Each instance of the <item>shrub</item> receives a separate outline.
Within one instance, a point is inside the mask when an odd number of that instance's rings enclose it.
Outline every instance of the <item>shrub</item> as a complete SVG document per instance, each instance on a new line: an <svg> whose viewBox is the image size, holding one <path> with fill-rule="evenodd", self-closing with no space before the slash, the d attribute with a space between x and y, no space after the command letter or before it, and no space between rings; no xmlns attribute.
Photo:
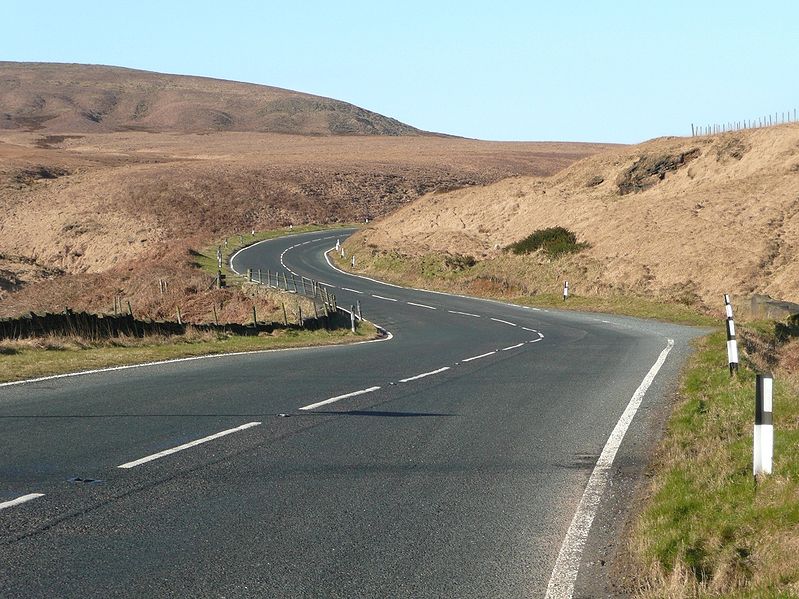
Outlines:
<svg viewBox="0 0 799 599"><path fill-rule="evenodd" d="M587 243L583 242L577 243L576 233L560 226L537 230L527 237L508 246L508 250L517 255L528 254L540 250L552 259L564 254L576 252L588 247Z"/></svg>

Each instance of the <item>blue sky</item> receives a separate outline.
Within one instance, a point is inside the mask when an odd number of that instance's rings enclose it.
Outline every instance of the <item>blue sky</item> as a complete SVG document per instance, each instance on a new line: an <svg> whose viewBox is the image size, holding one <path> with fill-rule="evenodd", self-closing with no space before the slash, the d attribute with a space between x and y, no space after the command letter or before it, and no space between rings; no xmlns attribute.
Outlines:
<svg viewBox="0 0 799 599"><path fill-rule="evenodd" d="M691 123L729 122L799 108L799 2L669 1L447 2L324 2L168 1L105 2L3 0L0 60L73 62L117 65L163 72L209 76L278 86L345 100L424 129L483 139L635 142L663 135L689 135Z"/></svg>

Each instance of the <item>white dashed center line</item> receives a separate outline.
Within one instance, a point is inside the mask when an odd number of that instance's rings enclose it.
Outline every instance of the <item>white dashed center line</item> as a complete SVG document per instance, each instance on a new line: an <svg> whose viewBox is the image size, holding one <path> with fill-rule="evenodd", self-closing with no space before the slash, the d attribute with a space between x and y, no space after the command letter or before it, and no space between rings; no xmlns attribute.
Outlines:
<svg viewBox="0 0 799 599"><path fill-rule="evenodd" d="M449 313L454 314L468 316L473 317L480 318L480 315L476 314L458 311L450 310L448 310Z"/></svg>
<svg viewBox="0 0 799 599"><path fill-rule="evenodd" d="M511 346L503 348L502 351L507 351L520 347L524 345L524 342L521 342L521 343Z"/></svg>
<svg viewBox="0 0 799 599"><path fill-rule="evenodd" d="M444 367L439 369L399 380L403 383L412 381L416 380L443 372L450 369L450 367Z"/></svg>
<svg viewBox="0 0 799 599"><path fill-rule="evenodd" d="M12 500L7 501L0 503L0 510L10 508L24 503L37 498L45 495L41 493L32 493L17 498Z"/></svg>
<svg viewBox="0 0 799 599"><path fill-rule="evenodd" d="M262 422L251 422L243 425L214 434L185 444L150 455L118 466L118 468L127 469L155 460L216 439L230 434L236 432L260 425Z"/></svg>
<svg viewBox="0 0 799 599"><path fill-rule="evenodd" d="M362 294L364 292L345 287L340 288L344 291L347 291L358 294Z"/></svg>
<svg viewBox="0 0 799 599"><path fill-rule="evenodd" d="M394 302L398 301L397 299L386 297L378 295L372 294L371 296L375 298Z"/></svg>
<svg viewBox="0 0 799 599"><path fill-rule="evenodd" d="M299 408L301 410L311 410L321 406L336 402L340 400L372 392L380 389L380 386L374 386L369 388L337 396L315 403Z"/></svg>
<svg viewBox="0 0 799 599"><path fill-rule="evenodd" d="M462 362L468 362L486 357L496 353L496 351L492 351L486 353L468 358L462 360Z"/></svg>
<svg viewBox="0 0 799 599"><path fill-rule="evenodd" d="M505 320L494 318L492 316L491 320L497 322L516 327L518 325L512 322L507 321Z"/></svg>
<svg viewBox="0 0 799 599"><path fill-rule="evenodd" d="M435 310L436 308L432 306L417 303L411 302L405 302L409 305L428 309Z"/></svg>

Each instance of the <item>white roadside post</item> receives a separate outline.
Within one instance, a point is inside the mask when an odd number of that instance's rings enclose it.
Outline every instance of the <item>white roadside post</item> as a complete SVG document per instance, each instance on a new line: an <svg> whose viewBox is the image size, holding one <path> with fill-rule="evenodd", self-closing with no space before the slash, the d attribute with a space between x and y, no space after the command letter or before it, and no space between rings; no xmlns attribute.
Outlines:
<svg viewBox="0 0 799 599"><path fill-rule="evenodd" d="M736 334L732 308L728 294L724 294L725 309L726 317L727 348L729 369L731 375L738 371L739 361Z"/></svg>
<svg viewBox="0 0 799 599"><path fill-rule="evenodd" d="M566 301L569 295L569 283L568 281L564 281L563 293L563 297L564 301Z"/></svg>
<svg viewBox="0 0 799 599"><path fill-rule="evenodd" d="M354 255L351 258L351 267L354 268L356 263L356 259Z"/></svg>
<svg viewBox="0 0 799 599"><path fill-rule="evenodd" d="M773 424L772 415L773 403L772 399L773 389L773 379L771 374L757 374L756 379L756 395L755 418L753 442L753 473L755 477L759 474L772 474L773 445Z"/></svg>
<svg viewBox="0 0 799 599"><path fill-rule="evenodd" d="M355 310L355 306L351 305L350 313L351 317L351 332L354 333L356 332L356 321Z"/></svg>
<svg viewBox="0 0 799 599"><path fill-rule="evenodd" d="M340 250L340 241L341 240L337 239L335 248L338 253Z"/></svg>

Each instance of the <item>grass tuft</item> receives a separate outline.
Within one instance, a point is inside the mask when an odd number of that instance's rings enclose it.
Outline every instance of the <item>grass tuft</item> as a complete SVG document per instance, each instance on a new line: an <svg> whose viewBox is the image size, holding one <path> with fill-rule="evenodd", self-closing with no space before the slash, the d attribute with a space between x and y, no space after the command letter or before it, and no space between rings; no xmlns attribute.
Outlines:
<svg viewBox="0 0 799 599"><path fill-rule="evenodd" d="M549 228L537 230L525 238L510 245L506 249L517 255L529 254L540 250L549 257L553 259L568 253L575 253L588 247L587 242L578 243L575 233L563 227L558 226Z"/></svg>

